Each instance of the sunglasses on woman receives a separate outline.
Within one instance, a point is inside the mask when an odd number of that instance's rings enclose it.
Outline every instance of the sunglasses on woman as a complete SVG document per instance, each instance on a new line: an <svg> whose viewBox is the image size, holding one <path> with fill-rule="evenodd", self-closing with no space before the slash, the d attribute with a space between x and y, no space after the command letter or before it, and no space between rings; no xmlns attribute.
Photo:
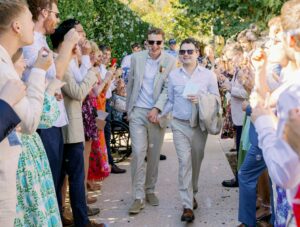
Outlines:
<svg viewBox="0 0 300 227"><path fill-rule="evenodd" d="M186 52L188 55L192 55L193 54L195 50L191 49L187 50L179 50L179 54L182 55L184 55Z"/></svg>
<svg viewBox="0 0 300 227"><path fill-rule="evenodd" d="M158 46L162 44L162 41L161 40L157 41L152 40L148 40L148 44L150 45L154 45L156 42L156 46L157 44Z"/></svg>

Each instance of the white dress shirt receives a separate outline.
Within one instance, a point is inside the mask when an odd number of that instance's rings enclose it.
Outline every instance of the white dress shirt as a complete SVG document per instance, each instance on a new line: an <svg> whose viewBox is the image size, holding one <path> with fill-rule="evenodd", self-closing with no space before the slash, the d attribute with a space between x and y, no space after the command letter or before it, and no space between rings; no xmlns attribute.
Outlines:
<svg viewBox="0 0 300 227"><path fill-rule="evenodd" d="M88 71L91 67L90 57L87 55L83 55L81 59L81 66L79 67L76 59L74 58L70 61L69 66L69 68L74 76L75 79L77 83L81 83L85 77L87 75Z"/></svg>
<svg viewBox="0 0 300 227"><path fill-rule="evenodd" d="M297 186L300 182L300 159L296 153L283 139L283 131L288 115L288 113L291 109L300 107L300 84L299 83L289 87L281 94L277 103L277 115L279 119L277 129L270 115L260 116L255 122L255 127L258 134L259 146L263 152L264 159L268 168L270 176L274 183L282 187L287 189L287 196L290 204L291 204L297 190Z"/></svg>
<svg viewBox="0 0 300 227"><path fill-rule="evenodd" d="M140 92L135 105L137 107L149 109L153 108L155 103L154 102L153 96L154 82L156 74L158 73L161 56L157 59L153 59L149 56L148 55L146 62L144 75Z"/></svg>
<svg viewBox="0 0 300 227"><path fill-rule="evenodd" d="M82 55L81 60L80 70L81 74L83 77L84 78L88 72L91 67L92 69L91 59L90 61L90 56L88 55ZM81 82L83 80L82 78Z"/></svg>
<svg viewBox="0 0 300 227"><path fill-rule="evenodd" d="M116 89L116 86L114 82L116 81L112 80L111 83L111 84L106 93L106 99L110 99L112 96L112 91ZM105 65L101 64L99 68L102 80L104 80L107 72L108 72Z"/></svg>
<svg viewBox="0 0 300 227"><path fill-rule="evenodd" d="M130 68L131 62L131 60L132 54L128 55L126 55L123 59L121 63L121 67L122 69L125 68Z"/></svg>
<svg viewBox="0 0 300 227"><path fill-rule="evenodd" d="M162 117L171 111L174 118L182 120L190 120L192 115L192 105L191 101L184 97L183 98L183 94L185 87L188 83L196 84L199 88L198 93L194 95L203 93L207 93L214 94L219 96L219 92L217 80L216 76L209 70L199 65L197 66L192 75L188 74L183 67L174 70L170 72L169 76L168 87L168 101L162 113Z"/></svg>
<svg viewBox="0 0 300 227"><path fill-rule="evenodd" d="M46 38L47 37L42 34L37 32L34 32L34 41L32 45L23 47L23 54L26 61L26 65L27 65L26 69L23 75L23 81L27 81L31 70L38 56L38 53L40 49L44 47L48 49L50 49L47 43ZM59 111L60 109L60 114L58 118L54 123L53 125L57 127L62 127L68 124L68 118L66 112L63 99L62 101L58 101ZM48 81L53 79L56 78L56 71L55 64L53 63L48 70L46 74L46 77ZM61 93L61 90L58 91Z"/></svg>

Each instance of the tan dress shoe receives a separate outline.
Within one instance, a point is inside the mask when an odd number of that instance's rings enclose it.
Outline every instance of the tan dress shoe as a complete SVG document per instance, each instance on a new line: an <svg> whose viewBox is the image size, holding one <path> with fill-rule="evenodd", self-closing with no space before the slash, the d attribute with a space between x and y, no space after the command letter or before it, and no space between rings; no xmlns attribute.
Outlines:
<svg viewBox="0 0 300 227"><path fill-rule="evenodd" d="M156 193L148 193L150 194L146 194L146 200L150 205L154 206L158 206L159 204L159 200L155 194Z"/></svg>
<svg viewBox="0 0 300 227"><path fill-rule="evenodd" d="M142 199L135 199L135 200L131 206L129 210L129 214L138 214L145 206L144 200Z"/></svg>

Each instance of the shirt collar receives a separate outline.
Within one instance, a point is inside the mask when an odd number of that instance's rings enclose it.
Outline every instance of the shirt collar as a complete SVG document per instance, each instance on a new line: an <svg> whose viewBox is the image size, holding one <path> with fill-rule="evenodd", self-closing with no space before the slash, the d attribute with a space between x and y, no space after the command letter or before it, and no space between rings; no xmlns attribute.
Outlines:
<svg viewBox="0 0 300 227"><path fill-rule="evenodd" d="M13 66L13 64L10 56L6 49L1 45L0 46L0 58L6 63L12 66Z"/></svg>
<svg viewBox="0 0 300 227"><path fill-rule="evenodd" d="M199 73L203 71L203 67L198 64L197 65L197 66L194 71L193 74L197 71L199 72ZM186 74L187 75L189 75L186 71L182 65L180 68L180 72L182 72Z"/></svg>
<svg viewBox="0 0 300 227"><path fill-rule="evenodd" d="M39 32L35 31L34 30L34 35L35 39L39 39L46 40L46 36L43 34Z"/></svg>
<svg viewBox="0 0 300 227"><path fill-rule="evenodd" d="M151 60L155 62L160 62L162 58L163 54L163 51L161 51L161 53L159 57L157 58L159 59L152 59L150 55L149 56L149 51L147 54L147 60Z"/></svg>

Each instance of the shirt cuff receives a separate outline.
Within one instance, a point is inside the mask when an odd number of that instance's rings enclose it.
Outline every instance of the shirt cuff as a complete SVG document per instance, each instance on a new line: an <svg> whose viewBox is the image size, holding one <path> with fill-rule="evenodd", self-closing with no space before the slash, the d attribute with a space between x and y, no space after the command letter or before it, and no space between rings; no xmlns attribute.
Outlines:
<svg viewBox="0 0 300 227"><path fill-rule="evenodd" d="M84 64L87 68L91 68L92 67L89 55L83 55L81 58L82 64Z"/></svg>
<svg viewBox="0 0 300 227"><path fill-rule="evenodd" d="M38 68L32 68L31 73L38 74L42 76L46 76L46 71L42 69Z"/></svg>
<svg viewBox="0 0 300 227"><path fill-rule="evenodd" d="M275 126L271 116L269 115L263 115L259 117L258 117L254 123L256 131L258 132L258 134L263 130L267 128L271 128L275 129Z"/></svg>

